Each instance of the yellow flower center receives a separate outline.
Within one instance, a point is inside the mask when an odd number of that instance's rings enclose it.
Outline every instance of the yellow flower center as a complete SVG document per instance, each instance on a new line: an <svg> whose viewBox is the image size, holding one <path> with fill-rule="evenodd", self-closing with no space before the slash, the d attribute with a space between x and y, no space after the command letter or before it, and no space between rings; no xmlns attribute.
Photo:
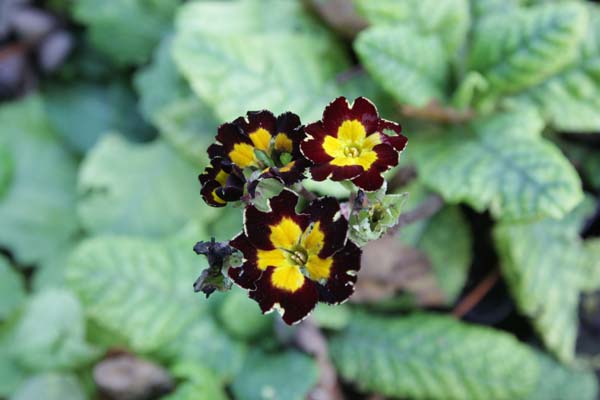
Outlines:
<svg viewBox="0 0 600 400"><path fill-rule="evenodd" d="M342 167L360 165L364 170L368 170L377 158L377 153L372 149L381 142L380 134L376 133L367 136L364 125L359 120L346 120L339 127L337 133L337 137L327 135L324 140L322 146L325 152L333 158L331 165Z"/></svg>
<svg viewBox="0 0 600 400"><path fill-rule="evenodd" d="M285 133L281 132L274 137L264 128L259 128L248 135L253 144L243 143L238 143L234 144L233 149L227 154L233 163L241 168L252 167L261 167L263 166L255 154L255 150L263 151L267 156L271 157L273 149L279 152L284 152L291 153L293 150L293 142Z"/></svg>
<svg viewBox="0 0 600 400"><path fill-rule="evenodd" d="M309 278L316 281L329 278L333 261L332 257L324 259L317 256L323 247L325 236L320 227L320 222L312 223L304 232L297 223L290 218L285 217L278 223L270 227L270 241L275 246L275 250L257 250L257 267L262 270L271 267L276 268L271 278L273 286L289 292L296 292L304 283L304 278Z"/></svg>

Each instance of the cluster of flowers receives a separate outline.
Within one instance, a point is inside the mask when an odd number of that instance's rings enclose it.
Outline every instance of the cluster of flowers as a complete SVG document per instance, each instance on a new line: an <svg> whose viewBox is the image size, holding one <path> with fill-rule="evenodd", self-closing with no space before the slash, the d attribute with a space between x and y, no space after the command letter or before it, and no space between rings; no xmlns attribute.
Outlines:
<svg viewBox="0 0 600 400"><path fill-rule="evenodd" d="M351 105L341 96L325 107L322 120L303 126L298 115L288 112L275 117L270 111L248 112L246 118L242 117L219 126L216 142L207 149L212 162L200 177L202 198L211 206L222 207L231 202L245 203L243 231L228 243L243 254L241 266L228 268L228 275L236 284L249 291L249 296L258 303L264 314L276 308L282 312L284 321L289 324L298 322L308 315L319 301L331 304L337 304L347 300L352 293L360 265L361 250L348 236L348 221L342 214L338 201L330 196L313 199L301 212L295 211L301 201L296 192L309 171L313 180L350 181L363 191L376 191L384 185L383 173L398 164L399 153L406 145L407 139L401 133L401 127L393 122L381 119L374 104L361 96ZM253 202L258 184L268 178L278 180L286 188L268 201L268 211L260 210Z"/></svg>

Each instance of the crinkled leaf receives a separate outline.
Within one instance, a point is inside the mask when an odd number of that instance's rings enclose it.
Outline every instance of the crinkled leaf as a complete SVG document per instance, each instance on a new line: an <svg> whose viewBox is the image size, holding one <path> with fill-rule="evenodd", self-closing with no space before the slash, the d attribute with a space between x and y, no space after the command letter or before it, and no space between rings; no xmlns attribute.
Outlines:
<svg viewBox="0 0 600 400"><path fill-rule="evenodd" d="M245 400L279 399L292 400L301 400L306 398L309 391L317 383L318 369L314 360L303 354L293 351L277 354L268 354L256 351L249 355L242 369L233 381L232 390L236 399Z"/></svg>
<svg viewBox="0 0 600 400"><path fill-rule="evenodd" d="M421 34L439 36L448 54L453 54L462 44L468 31L470 19L469 12L469 5L467 0L406 0L402 1L394 0L353 0L359 14L363 16L373 25L404 26L412 26Z"/></svg>
<svg viewBox="0 0 600 400"><path fill-rule="evenodd" d="M466 324L447 316L431 314L418 314L395 319L356 315L346 330L335 336L330 343L330 352L334 362L343 378L356 384L363 390L388 396L419 399L509 399L522 398L532 390L538 378L539 368L536 358L527 347L508 334L493 329Z"/></svg>
<svg viewBox="0 0 600 400"><path fill-rule="evenodd" d="M148 60L153 49L157 44L164 33L169 30L174 13L180 2L179 0L108 0L100 2L93 0L77 0L74 5L72 11L74 18L79 22L87 26L89 39L95 47L115 62L122 65L141 64Z"/></svg>
<svg viewBox="0 0 600 400"><path fill-rule="evenodd" d="M51 372L34 376L27 380L17 391L10 400L37 400L41 399L48 400L85 400L87 397L80 383L74 375L63 373Z"/></svg>
<svg viewBox="0 0 600 400"><path fill-rule="evenodd" d="M399 102L420 106L424 105L433 100L443 101L446 97L445 93L446 81L448 73L448 65L445 50L439 37L432 34L422 34L410 27L389 27L385 26L370 28L360 33L354 45L357 52L364 66L378 83Z"/></svg>
<svg viewBox="0 0 600 400"><path fill-rule="evenodd" d="M551 125L558 130L576 132L600 132L600 8L590 3L588 7L590 16L587 33L581 44L578 57L566 69L524 92L518 96L517 100L533 103L540 108Z"/></svg>
<svg viewBox="0 0 600 400"><path fill-rule="evenodd" d="M198 364L186 363L181 363L175 365L172 369L172 373L176 378L184 380L178 386L174 393L164 397L163 400L227 400L228 398L220 384L216 375L210 370Z"/></svg>
<svg viewBox="0 0 600 400"><path fill-rule="evenodd" d="M20 264L33 264L50 256L70 242L78 229L75 211L76 164L69 153L62 147L49 124L40 99L34 95L26 99L0 108L0 146L8 150L13 161L13 171L10 183L0 201L0 245L10 250Z"/></svg>
<svg viewBox="0 0 600 400"><path fill-rule="evenodd" d="M305 15L299 3L270 0L242 0L237 2L207 3L194 3L183 6L178 16L176 37L174 43L174 56L179 69L201 99L214 108L217 115L223 120L233 119L248 110L269 109L276 113L292 110L307 120L320 118L324 106L340 92L333 78L348 66L347 57L331 36Z"/></svg>
<svg viewBox="0 0 600 400"><path fill-rule="evenodd" d="M135 109L135 99L132 92L122 83L117 80L109 84L77 83L69 86L63 85L53 85L47 88L44 100L50 123L56 131L72 148L81 153L88 151L97 141L100 136L110 131L118 131L125 132L133 139L147 139L151 137L151 133Z"/></svg>
<svg viewBox="0 0 600 400"><path fill-rule="evenodd" d="M539 5L528 9L522 8L512 12L492 14L482 19L475 25L468 63L468 69L481 73L490 85L487 89L488 94L513 93L539 83L562 69L576 57L578 44L582 38L588 23L586 9L577 3Z"/></svg>
<svg viewBox="0 0 600 400"><path fill-rule="evenodd" d="M15 328L11 340L11 352L21 365L30 370L39 371L55 369L71 369L85 365L100 355L97 349L88 344L85 339L85 323L83 311L78 300L71 292L64 290L49 290L37 294L30 298L22 316Z"/></svg>
<svg viewBox="0 0 600 400"><path fill-rule="evenodd" d="M348 237L358 245L362 246L366 245L369 241L375 240L381 237L391 228L396 225L406 198L406 194L389 194L384 196L380 200L374 199L368 200L365 207L357 211L353 211L350 216Z"/></svg>
<svg viewBox="0 0 600 400"><path fill-rule="evenodd" d="M214 209L204 205L199 195L199 185L196 179L200 169L181 159L169 145L161 141L145 144L135 144L129 143L117 135L110 135L104 137L86 157L82 164L79 174L78 190L80 197L78 212L83 225L89 232L145 235L156 237L175 233L190 221L196 221L203 227L215 213Z"/></svg>
<svg viewBox="0 0 600 400"><path fill-rule="evenodd" d="M575 369L560 363L549 356L538 352L537 357L539 361L540 371L537 386L530 395L525 398L528 400L564 400L568 399L589 400L593 400L597 398L598 386L595 375L592 371L582 370Z"/></svg>
<svg viewBox="0 0 600 400"><path fill-rule="evenodd" d="M20 305L26 297L26 294L23 280L21 276L12 268L4 257L0 255L0 321L7 319Z"/></svg>
<svg viewBox="0 0 600 400"><path fill-rule="evenodd" d="M427 185L440 193L449 202L465 202L480 211L489 208L494 217L506 220L523 220L546 216L560 218L575 207L583 197L580 180L574 168L555 146L531 133L526 130L539 125L521 125L522 135L518 135L520 128L510 125L511 121L508 117L506 129L497 129L498 125L492 124L496 129L484 130L471 134L460 131L447 132L439 136L421 141L412 147L422 181Z"/></svg>
<svg viewBox="0 0 600 400"><path fill-rule="evenodd" d="M562 220L547 219L539 222L527 224L517 224L501 223L494 229L494 237L500 257L502 272L519 310L531 318L534 327L546 346L561 360L568 361L573 359L578 322L578 312L579 296L586 273L586 260L581 240L578 235L581 224L580 210L576 210Z"/></svg>

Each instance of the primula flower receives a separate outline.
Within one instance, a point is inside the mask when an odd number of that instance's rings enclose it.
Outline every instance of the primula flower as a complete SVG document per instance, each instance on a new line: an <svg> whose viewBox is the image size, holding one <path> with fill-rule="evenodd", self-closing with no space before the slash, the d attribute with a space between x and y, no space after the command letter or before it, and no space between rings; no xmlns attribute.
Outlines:
<svg viewBox="0 0 600 400"><path fill-rule="evenodd" d="M299 145L305 136L299 117L291 112L283 113L276 118L271 112L264 110L256 112L248 112L246 118L240 117L229 123L222 124L218 129L215 143L208 148L208 153L213 163L201 176L202 190L203 195L208 204L215 206L222 206L231 201L239 200L243 194L243 188L246 181L243 174L237 173L232 176L242 179L241 186L239 181L234 185L236 189L242 188L242 193L236 192L236 196L231 196L231 200L220 195L232 187L222 182L226 179L221 174L221 182L218 178L219 170L231 174L225 167L239 171L251 171L246 176L250 179L276 178L286 185L290 185L303 179L305 170L311 163L302 156ZM216 160L220 160L220 166L215 166ZM233 190L227 193L232 194Z"/></svg>
<svg viewBox="0 0 600 400"><path fill-rule="evenodd" d="M364 97L357 98L351 107L344 97L339 97L328 105L324 111L322 120L308 125L305 129L309 137L301 143L301 151L307 158L315 164L310 170L313 179L320 181L330 178L335 181L350 180L359 187L368 191L378 190L384 183L382 173L398 164L398 153L406 147L407 138L401 134L401 126L393 122L381 119L374 104ZM396 135L392 136L385 134L384 130L394 131Z"/></svg>
<svg viewBox="0 0 600 400"><path fill-rule="evenodd" d="M223 207L228 202L240 200L243 194L246 180L240 168L225 159L216 158L211 161L211 165L205 169L204 173L199 176L199 180L202 186L201 190L201 194L206 203L215 207Z"/></svg>
<svg viewBox="0 0 600 400"><path fill-rule="evenodd" d="M300 321L309 314L319 301L331 304L336 304L345 301L353 293L356 274L360 267L361 250L347 238L348 222L341 214L337 200L328 196L313 201L299 215L295 210L299 197L285 188L280 194L269 201L271 212L262 212L252 206L246 208L244 214L244 231L231 240L230 245L242 252L245 260L239 268L229 268L229 275L235 283L248 290L250 297L258 302L264 314L278 307L283 313L283 320L290 325Z"/></svg>

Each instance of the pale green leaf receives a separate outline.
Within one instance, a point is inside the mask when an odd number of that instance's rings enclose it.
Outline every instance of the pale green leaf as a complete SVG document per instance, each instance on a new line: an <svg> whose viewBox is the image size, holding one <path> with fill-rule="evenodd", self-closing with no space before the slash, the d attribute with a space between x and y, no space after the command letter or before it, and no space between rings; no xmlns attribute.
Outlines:
<svg viewBox="0 0 600 400"><path fill-rule="evenodd" d="M522 135L518 134L520 128L508 125L503 129L482 130L473 135L460 131L452 131L420 142L412 148L419 170L420 177L424 183L441 194L449 202L465 202L480 212L489 208L494 217L509 220L526 220L546 216L560 218L575 207L583 198L580 180L575 170L561 152L552 144L527 131L528 125L523 126ZM510 123L510 118L505 121Z"/></svg>
<svg viewBox="0 0 600 400"><path fill-rule="evenodd" d="M557 130L577 132L600 132L600 9L595 4L588 7L590 15L587 34L581 44L578 58L564 70L517 96L515 100L527 102L537 105L542 111L547 121Z"/></svg>
<svg viewBox="0 0 600 400"><path fill-rule="evenodd" d="M6 144L0 143L0 201L10 185L12 179L14 166L14 162L11 154Z"/></svg>
<svg viewBox="0 0 600 400"><path fill-rule="evenodd" d="M469 4L468 0L353 0L359 14L365 17L371 25L408 26L414 27L421 34L438 36L443 44L447 54L452 55L461 45L464 41L469 27L470 18L469 13Z"/></svg>
<svg viewBox="0 0 600 400"><path fill-rule="evenodd" d="M263 315L257 307L255 301L249 298L247 292L236 287L228 293L224 299L219 309L218 314L220 321L223 326L232 336L242 340L249 340L258 339L262 336L271 332L274 322L272 315L267 316Z"/></svg>
<svg viewBox="0 0 600 400"><path fill-rule="evenodd" d="M346 304L336 305L331 305L324 303L318 303L311 315L312 320L321 328L335 330L343 329L350 321L352 317L352 311Z"/></svg>
<svg viewBox="0 0 600 400"><path fill-rule="evenodd" d="M86 396L84 391L80 383L74 375L52 372L47 373L34 376L27 380L17 391L11 399L12 400L85 400Z"/></svg>
<svg viewBox="0 0 600 400"><path fill-rule="evenodd" d="M86 315L101 326L120 333L127 338L132 350L145 353L156 351L179 335L193 321L206 315L206 307L201 298L193 292L192 285L201 270L201 259L192 252L193 242L177 238L164 241L114 236L89 239L77 247L69 261L67 268L67 276L69 284L77 293L82 301Z"/></svg>
<svg viewBox="0 0 600 400"><path fill-rule="evenodd" d="M492 14L480 20L475 26L473 34L473 43L470 50L468 68L482 74L488 82L488 95L495 95L503 93L513 93L539 83L559 71L573 60L577 54L577 47L584 34L588 22L585 8L575 3L538 6L527 9L519 9L512 12Z"/></svg>
<svg viewBox="0 0 600 400"><path fill-rule="evenodd" d="M147 61L153 49L158 43L162 35L169 30L174 13L181 0L107 0L99 2L92 0L76 0L72 8L72 14L76 20L88 28L87 34L91 43L100 51L120 65L141 64Z"/></svg>
<svg viewBox="0 0 600 400"><path fill-rule="evenodd" d="M85 158L80 169L78 187L80 198L78 212L83 225L90 233L110 233L143 235L157 237L175 233L190 221L195 221L203 227L215 214L215 209L205 205L200 196L197 176L201 171L201 166L195 166L180 158L169 145L161 141L145 144L133 144L116 135L109 135L104 137Z"/></svg>
<svg viewBox="0 0 600 400"><path fill-rule="evenodd" d="M347 58L336 41L322 29L318 29L303 12L299 3L287 1L242 0L234 2L212 3L193 3L182 7L177 20L177 33L174 43L174 58L180 70L198 96L207 104L211 106L221 120L230 120L250 110L269 109L276 113L292 110L306 120L313 120L321 117L323 107L333 98L339 95L339 89L333 79L348 66ZM275 11L289 9L281 15ZM220 20L215 15L227 15ZM209 16L212 22L206 22Z"/></svg>
<svg viewBox="0 0 600 400"><path fill-rule="evenodd" d="M233 381L232 390L237 400L262 400L266 399L279 400L302 400L307 398L307 394L317 382L318 374L318 369L315 361L306 355L293 351L277 354L268 354L256 351L249 355L242 369Z"/></svg>
<svg viewBox="0 0 600 400"><path fill-rule="evenodd" d="M77 219L74 211L75 205L76 165L70 154L62 146L49 125L41 100L34 95L24 100L0 107L0 146L8 150L13 161L13 171L10 183L0 201L0 245L10 250L18 263L28 265L38 262L50 256L70 242L78 229Z"/></svg>
<svg viewBox="0 0 600 400"><path fill-rule="evenodd" d="M7 260L0 254L0 321L7 319L18 308L25 298L26 294L23 279L11 266Z"/></svg>
<svg viewBox="0 0 600 400"><path fill-rule="evenodd" d="M11 319L0 324L0 397L5 398L9 398L20 386L27 376L27 372L22 367L18 365L17 361L12 353L11 344L10 342L12 331L16 322L16 317L14 314Z"/></svg>
<svg viewBox="0 0 600 400"><path fill-rule="evenodd" d="M600 290L600 238L592 238L584 241L584 248L586 261L585 266L584 273L581 274L582 282L581 282L583 290L588 291Z"/></svg>
<svg viewBox="0 0 600 400"><path fill-rule="evenodd" d="M581 213L577 210L562 220L547 219L539 222L527 224L516 224L500 223L494 230L494 237L499 253L501 270L520 312L531 318L534 327L546 346L561 360L568 361L573 359L578 322L578 311L579 297L586 270L586 260L581 240L578 235L581 224Z"/></svg>
<svg viewBox="0 0 600 400"><path fill-rule="evenodd" d="M474 17L477 19L483 18L490 15L497 15L502 13L513 12L518 9L523 0L470 0L471 9Z"/></svg>
<svg viewBox="0 0 600 400"><path fill-rule="evenodd" d="M64 290L48 290L35 295L30 298L21 318L18 322L11 337L11 353L21 365L29 370L38 371L57 369L71 369L88 364L100 355L97 349L88 344L85 339L85 323L83 311L78 300L71 292Z"/></svg>
<svg viewBox="0 0 600 400"><path fill-rule="evenodd" d="M424 105L433 100L443 101L446 97L445 92L448 70L447 57L442 43L438 37L432 34L421 34L413 28L407 27L389 27L385 26L370 28L360 33L354 44L356 50L364 66L380 85L399 102L420 106Z"/></svg>
<svg viewBox="0 0 600 400"><path fill-rule="evenodd" d="M534 387L538 378L539 366L535 357L527 347L508 334L488 328L465 324L450 317L432 314L418 314L395 319L358 315L353 318L348 328L333 338L330 344L330 352L334 362L343 378L356 384L364 391L373 392L386 396L417 399L513 399L525 397Z"/></svg>
<svg viewBox="0 0 600 400"><path fill-rule="evenodd" d="M227 400L228 398L223 389L220 385L218 377L210 370L200 365L191 363L181 363L175 365L172 369L172 374L179 379L183 379L183 382L179 384L176 390L171 394L162 398L164 400Z"/></svg>

